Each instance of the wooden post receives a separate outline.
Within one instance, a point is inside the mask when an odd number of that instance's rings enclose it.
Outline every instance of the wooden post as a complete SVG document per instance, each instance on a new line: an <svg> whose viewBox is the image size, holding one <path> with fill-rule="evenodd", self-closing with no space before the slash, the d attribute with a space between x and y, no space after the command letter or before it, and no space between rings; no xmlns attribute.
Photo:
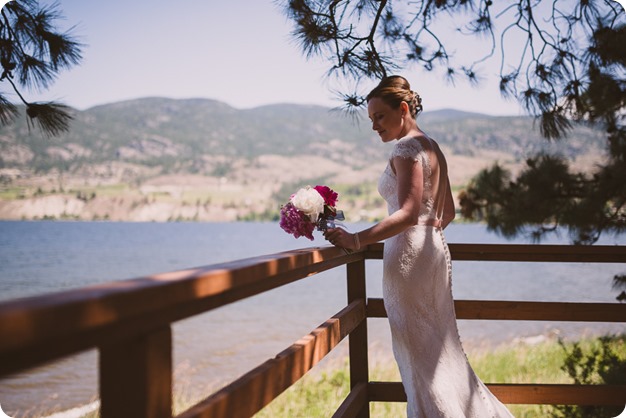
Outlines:
<svg viewBox="0 0 626 418"><path fill-rule="evenodd" d="M369 380L368 359L367 317L350 333L349 340L350 374L350 381L351 391L355 389L360 383L365 385L366 389ZM365 261L361 260L347 264L347 284L348 304L360 299L366 302L366 290ZM366 395L365 402L360 409L358 418L369 418L369 397Z"/></svg>
<svg viewBox="0 0 626 418"><path fill-rule="evenodd" d="M170 325L136 337L100 347L100 382L101 414L102 418L172 418L172 334Z"/></svg>

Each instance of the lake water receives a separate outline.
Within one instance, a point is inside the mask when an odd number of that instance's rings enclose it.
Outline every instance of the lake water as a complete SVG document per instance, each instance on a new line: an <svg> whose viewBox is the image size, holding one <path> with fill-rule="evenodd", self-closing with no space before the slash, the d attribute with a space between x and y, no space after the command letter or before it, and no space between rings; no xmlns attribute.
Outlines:
<svg viewBox="0 0 626 418"><path fill-rule="evenodd" d="M120 223L98 222L0 222L0 301L48 293L99 283L136 277L325 244L320 234L313 243L303 238L296 240L282 231L276 223ZM345 268L340 268L174 324L174 377L175 391L194 398L208 393L277 354L344 307L346 301ZM456 299L603 302L615 302L616 291L611 289L613 275L626 273L626 266L617 264L465 262L453 262L453 292ZM16 417L47 415L56 410L62 411L92 403L97 397L97 352L93 350L82 354L0 380L0 404L5 412ZM623 325L603 324L494 321L459 321L460 333L466 348L489 347L527 337L531 339L538 335L557 335L569 338L613 332L624 332ZM449 243L529 243L523 239L506 241L477 224L453 224L445 231ZM369 335L373 361L392 362L388 328L384 319L370 319ZM381 281L382 263L379 259L366 262L369 297L382 297ZM626 244L626 237L603 237L601 245ZM330 365L346 354L346 342L325 364ZM365 228L368 224L348 224L350 231ZM544 243L568 243L566 238L554 238ZM66 413L54 417L81 416Z"/></svg>

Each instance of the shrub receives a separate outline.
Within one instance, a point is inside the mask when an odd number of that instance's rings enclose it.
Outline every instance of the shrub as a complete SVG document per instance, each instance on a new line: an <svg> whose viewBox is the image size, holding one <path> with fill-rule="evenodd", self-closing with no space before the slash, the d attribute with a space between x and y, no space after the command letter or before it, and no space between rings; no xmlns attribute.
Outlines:
<svg viewBox="0 0 626 418"><path fill-rule="evenodd" d="M620 336L604 336L597 339L595 343L585 350L579 342L572 343L570 348L560 340L559 343L565 352L565 359L562 368L573 379L575 384L626 384L626 335ZM598 418L617 417L622 411L624 406L590 406L561 405L553 407L550 415L555 418Z"/></svg>

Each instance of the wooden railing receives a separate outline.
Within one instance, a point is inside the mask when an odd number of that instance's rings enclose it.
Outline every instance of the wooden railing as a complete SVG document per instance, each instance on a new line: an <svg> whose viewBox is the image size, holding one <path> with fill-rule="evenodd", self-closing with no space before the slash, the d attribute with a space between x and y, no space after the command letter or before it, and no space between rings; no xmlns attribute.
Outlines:
<svg viewBox="0 0 626 418"><path fill-rule="evenodd" d="M126 281L121 281L48 295L0 303L0 377L92 348L99 349L100 415L105 418L172 418L172 323L343 265L347 266L348 306L293 345L181 414L177 418L206 417L238 418L252 416L298 380L344 339L349 334L350 380L351 391L333 417L368 417L370 401L402 402L407 400L400 382L369 382L367 335L367 318L386 317L383 300L366 298L365 259L382 259L383 244L376 244L349 255L334 247L303 249ZM626 303L593 303L474 301L456 300L455 305L458 319L558 321L626 322ZM449 244L453 260L626 263L626 246L583 246ZM488 384L489 388L506 404L541 404L626 405L626 385L556 385L538 384Z"/></svg>

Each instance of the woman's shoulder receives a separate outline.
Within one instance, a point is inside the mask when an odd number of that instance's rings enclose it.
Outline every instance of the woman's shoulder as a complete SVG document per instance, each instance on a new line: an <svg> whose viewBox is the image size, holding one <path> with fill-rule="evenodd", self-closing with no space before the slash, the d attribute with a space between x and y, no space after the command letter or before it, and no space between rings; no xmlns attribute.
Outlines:
<svg viewBox="0 0 626 418"><path fill-rule="evenodd" d="M391 152L390 158L400 157L403 158L410 158L416 160L420 159L420 155L423 153L424 149L422 142L425 137L423 138L420 136L410 136L399 139L395 144Z"/></svg>

